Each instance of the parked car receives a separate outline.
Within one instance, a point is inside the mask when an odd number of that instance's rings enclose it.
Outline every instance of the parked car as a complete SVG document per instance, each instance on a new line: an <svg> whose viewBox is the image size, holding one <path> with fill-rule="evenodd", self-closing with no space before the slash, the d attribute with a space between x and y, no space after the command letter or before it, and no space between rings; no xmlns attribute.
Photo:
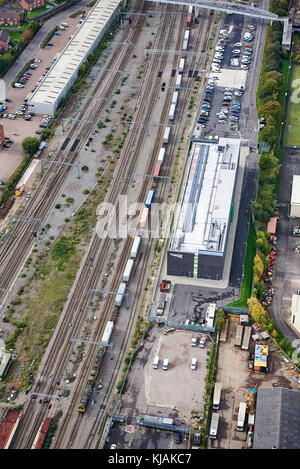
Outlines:
<svg viewBox="0 0 300 469"><path fill-rule="evenodd" d="M40 130L35 131L36 134L42 134L42 131Z"/></svg>
<svg viewBox="0 0 300 469"><path fill-rule="evenodd" d="M15 87L19 88L23 88L24 86L24 84L20 83L15 83Z"/></svg>
<svg viewBox="0 0 300 469"><path fill-rule="evenodd" d="M45 44L47 45L45 46L53 46L53 43L49 42Z"/></svg>

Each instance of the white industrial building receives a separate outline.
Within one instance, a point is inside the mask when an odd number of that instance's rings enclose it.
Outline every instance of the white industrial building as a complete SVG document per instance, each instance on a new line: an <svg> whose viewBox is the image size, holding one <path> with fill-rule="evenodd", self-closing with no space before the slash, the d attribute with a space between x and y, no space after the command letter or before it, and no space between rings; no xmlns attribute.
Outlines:
<svg viewBox="0 0 300 469"><path fill-rule="evenodd" d="M66 94L77 78L79 70L89 55L97 46L109 28L116 18L115 14L119 9L121 2L120 0L99 0L92 9L84 21L74 34L72 38L65 47L56 61L52 66L45 78L37 88L28 101L29 106L31 110L38 114L44 114L53 115L59 105L62 98Z"/></svg>
<svg viewBox="0 0 300 469"><path fill-rule="evenodd" d="M291 197L290 208L290 217L295 218L296 218L300 217L300 175L293 175L293 180Z"/></svg>
<svg viewBox="0 0 300 469"><path fill-rule="evenodd" d="M300 333L300 295L297 294L293 294L292 296L291 315L291 322L295 329Z"/></svg>
<svg viewBox="0 0 300 469"><path fill-rule="evenodd" d="M183 276L218 280L222 279L225 260L227 243L234 206L233 204L239 164L240 140L229 138L219 138L218 141L194 140L190 155L190 160L187 166L184 184L185 188L181 200L179 209L175 218L174 229L169 247L167 269L168 275Z"/></svg>

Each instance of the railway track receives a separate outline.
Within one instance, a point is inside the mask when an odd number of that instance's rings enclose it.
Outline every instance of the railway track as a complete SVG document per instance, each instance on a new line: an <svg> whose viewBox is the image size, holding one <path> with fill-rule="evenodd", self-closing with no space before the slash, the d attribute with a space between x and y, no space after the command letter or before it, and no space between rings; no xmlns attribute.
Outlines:
<svg viewBox="0 0 300 469"><path fill-rule="evenodd" d="M82 319L87 303L87 298L72 295L70 301L69 310L71 315L75 309L84 311L75 318L74 329L79 331ZM145 127L139 137L140 144L137 148L128 168L126 180L122 192L125 193L129 186L130 179L129 175L133 173L136 160L141 147L145 131ZM87 371L81 375L72 400L72 404L64 421L69 422L86 378ZM130 246L130 241L128 238L125 243L117 270L120 273L113 280L112 287L116 288L119 282L119 278L127 259ZM104 253L109 247L109 242L108 238L101 242L95 236L91 243L87 258L91 255L96 255L101 244ZM104 313L96 335L93 340L99 339L111 311L112 298L109 298L106 302ZM92 284L96 287L99 274L103 269L105 260L104 256L99 256L92 274L90 278ZM128 333L124 338L121 352L118 356L118 365L121 365L123 358L123 353L126 349L128 340L135 318L133 314L130 317L130 327L127 328ZM77 288L83 288L87 278L91 275L91 269L89 263L86 261L80 275L83 279L77 284ZM91 435L99 435L103 429L105 421L105 412L103 412L97 420L96 426ZM49 358L50 360L45 369L45 374L49 370L57 358L54 353L66 342L60 342L54 349L53 353ZM114 389L114 384L118 370L118 366L116 367L107 391L107 403L110 395L110 391ZM81 414L77 419L74 427L75 431L68 445L63 446L70 447L76 436L80 421ZM85 370L89 369L88 364L92 361L96 347L91 347L86 362ZM45 414L43 411L43 415L38 418L31 433L31 437L34 436ZM147 252L147 256L144 256L142 269L145 270L146 261L151 250L151 242L148 242L146 248ZM64 363L70 355L70 346L68 346L66 351L61 358L59 362ZM64 427L62 427L61 432L55 446L60 447L64 432ZM143 200L143 195L147 189L148 182L145 180L140 195L140 199ZM109 200L115 200L117 192L112 188L109 196ZM151 167L153 168L155 161L155 156L152 157L148 169L151 174ZM55 373L56 377L61 375L63 365ZM46 393L50 393L56 389L54 383ZM89 447L93 444L92 439L87 441L85 448ZM25 447L30 447L32 438L29 438ZM152 111L149 106L149 111L146 116L149 120ZM137 304L139 295L135 295L134 303ZM164 108L164 119L166 116L167 105ZM30 401L28 407L33 408L34 404ZM120 177L116 180L119 184L121 177L121 171L119 171ZM66 334L66 328L62 327L62 333ZM118 184L114 183L112 187L116 188ZM128 149L133 144L128 142ZM152 155L157 155L154 150ZM175 63L179 59L173 59ZM37 388L34 392L40 392ZM68 428L68 423L66 424L65 428ZM178 134L181 129L177 129ZM71 334L69 333L69 343ZM25 418L23 423L26 425ZM158 143L160 138L157 138ZM30 410L27 415L30 415Z"/></svg>
<svg viewBox="0 0 300 469"><path fill-rule="evenodd" d="M95 250L96 252L98 247L97 245L96 248L93 248L93 252ZM37 393L39 390L40 389L36 389ZM38 427L39 423L38 421L37 425ZM76 301L76 299L75 299L72 301ZM105 245L104 248L106 247ZM98 270L97 268L96 270ZM50 392L49 390L48 392ZM106 242L107 242L107 241L106 240ZM96 244L97 244L97 243L96 242ZM125 255L125 257L126 257L126 256ZM33 433L34 433L34 432L33 431ZM30 446L30 445L29 444L29 446Z"/></svg>
<svg viewBox="0 0 300 469"><path fill-rule="evenodd" d="M1 284L0 299L6 296L5 290L9 290L16 274L23 264L33 243L33 238L31 232L37 225L33 222L25 224L18 220L15 224L12 231L0 247L0 270ZM35 218L39 218L44 221L47 215L51 209L70 171L69 167L60 167L60 169L53 170L50 166L43 177L28 206L23 210L22 215L28 217ZM76 152L57 151L54 161L74 163L77 159L91 130L90 126L86 124L82 126L76 121L68 133L71 139L79 130L79 136L81 140ZM92 92L95 97L101 89L101 94L110 97L118 85L120 78L116 75L112 77L109 73L104 71L103 78ZM111 68L113 65L119 69L124 69L132 53L129 49L125 50L120 45L112 55L108 68ZM141 31L140 26L144 20L143 17L135 17L133 24L134 28L129 28L124 31L124 35L121 41L136 43ZM79 113L79 119L83 119L85 115L89 116L89 120L96 122L99 117L106 107L103 101L96 109L92 102ZM140 6L143 3L139 1Z"/></svg>

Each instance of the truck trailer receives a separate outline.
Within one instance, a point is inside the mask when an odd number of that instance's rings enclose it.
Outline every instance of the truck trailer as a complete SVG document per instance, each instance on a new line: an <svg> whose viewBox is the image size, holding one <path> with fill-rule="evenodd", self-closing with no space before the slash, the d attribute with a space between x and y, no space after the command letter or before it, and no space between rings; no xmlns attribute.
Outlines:
<svg viewBox="0 0 300 469"><path fill-rule="evenodd" d="M239 406L238 418L237 423L237 428L236 426L237 431L244 431L245 421L246 416L247 404L243 402L241 402Z"/></svg>
<svg viewBox="0 0 300 469"><path fill-rule="evenodd" d="M216 439L217 437L218 428L219 422L219 414L215 412L213 412L212 415L210 429L210 433L209 435L210 439Z"/></svg>
<svg viewBox="0 0 300 469"><path fill-rule="evenodd" d="M222 388L222 384L220 383L215 383L214 389L213 402L213 408L214 410L218 410L220 406L221 392Z"/></svg>

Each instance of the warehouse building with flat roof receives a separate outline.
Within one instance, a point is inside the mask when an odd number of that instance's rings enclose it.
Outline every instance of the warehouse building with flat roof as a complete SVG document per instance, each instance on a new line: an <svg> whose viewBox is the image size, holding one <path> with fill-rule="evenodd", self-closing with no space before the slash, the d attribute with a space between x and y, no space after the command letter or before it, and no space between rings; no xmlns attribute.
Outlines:
<svg viewBox="0 0 300 469"><path fill-rule="evenodd" d="M256 413L254 433L253 449L299 449L300 433L300 392L281 387L259 387L257 394Z"/></svg>
<svg viewBox="0 0 300 469"><path fill-rule="evenodd" d="M45 78L37 88L28 101L28 104L31 110L38 114L44 114L53 115L60 103L63 96L65 96L77 78L80 68L88 57L89 53L93 51L98 45L111 25L114 21L121 2L120 0L99 0L88 14L86 18L65 47L58 58L52 66Z"/></svg>
<svg viewBox="0 0 300 469"><path fill-rule="evenodd" d="M233 203L239 164L240 146L240 139L220 138L216 141L211 141L196 139L193 143L185 176L184 191L174 222L174 228L167 256L167 271L168 275L221 280L223 275L227 244L233 211Z"/></svg>

